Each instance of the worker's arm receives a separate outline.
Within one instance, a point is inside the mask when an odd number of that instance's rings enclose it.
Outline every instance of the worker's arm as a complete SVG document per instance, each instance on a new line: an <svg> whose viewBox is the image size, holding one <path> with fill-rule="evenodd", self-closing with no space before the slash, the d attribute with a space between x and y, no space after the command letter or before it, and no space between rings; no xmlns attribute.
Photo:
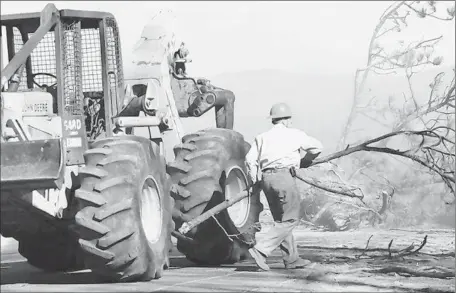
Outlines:
<svg viewBox="0 0 456 293"><path fill-rule="evenodd" d="M259 155L259 138L257 137L252 144L250 149L246 156L246 157L245 161L248 175L252 182L253 185L257 182L257 178L259 169L259 159L258 161Z"/></svg>
<svg viewBox="0 0 456 293"><path fill-rule="evenodd" d="M188 58L178 58L180 59L176 59L175 62L187 63L192 62L192 59Z"/></svg>
<svg viewBox="0 0 456 293"><path fill-rule="evenodd" d="M323 147L321 142L318 140L312 137L301 131L300 135L301 139L301 147L300 151L301 157L301 162L300 167L303 168L309 167L313 160L319 156L322 151Z"/></svg>
<svg viewBox="0 0 456 293"><path fill-rule="evenodd" d="M174 62L179 62L183 63L192 62L191 58L187 57L189 56L183 57L182 58L178 52L177 51L174 55Z"/></svg>
<svg viewBox="0 0 456 293"><path fill-rule="evenodd" d="M320 154L323 148L322 143L318 140L308 135L304 132L303 131L299 131L300 133L298 134L300 138L300 147L305 151L312 154Z"/></svg>

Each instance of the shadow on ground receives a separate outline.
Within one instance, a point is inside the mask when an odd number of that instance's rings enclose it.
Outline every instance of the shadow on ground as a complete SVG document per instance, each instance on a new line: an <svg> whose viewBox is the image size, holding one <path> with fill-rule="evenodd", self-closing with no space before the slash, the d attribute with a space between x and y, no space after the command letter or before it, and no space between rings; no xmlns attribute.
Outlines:
<svg viewBox="0 0 456 293"><path fill-rule="evenodd" d="M104 284L110 284L110 282L94 274L90 270L86 270L67 272L47 272L34 267L27 263L27 261L23 260L24 261L2 262L1 267L0 281L1 285L22 284ZM192 267L205 268L213 268L213 266L198 265L188 260L183 256L177 256L173 257L170 257L170 268L165 271L164 275L166 276L166 272ZM257 271L256 266L251 262L246 262L238 264L227 266L231 268L240 269L240 271Z"/></svg>
<svg viewBox="0 0 456 293"><path fill-rule="evenodd" d="M107 282L92 274L89 270L85 271L69 272L45 272L32 266L25 261L9 263L2 263L2 267L0 277L0 281L2 285L13 284L94 284L105 283Z"/></svg>
<svg viewBox="0 0 456 293"><path fill-rule="evenodd" d="M454 278L443 279L413 276L393 273L378 273L373 270L390 266L406 267L417 270L424 271L438 266L454 272L454 254L448 256L449 244L454 248L454 240L450 239L455 233L445 233L439 236L429 237L430 246L427 252L392 259L388 257L388 251L376 248L368 252L365 248L369 235L361 237L355 244L350 243L356 240L353 233L342 233L326 237L326 233L317 239L305 235L306 247L299 245L301 257L312 261L315 265L309 268L294 270L285 270L279 250L266 260L271 269L267 272L259 271L253 260L249 259L233 265L225 265L218 267L198 265L191 262L175 250L170 257L171 267L166 271L161 279L150 282L123 284L113 284L93 274L88 270L68 273L50 273L44 272L29 265L18 254L16 248L8 252L2 248L2 267L0 277L3 291L32 291L36 288L44 292L55 291L107 291L186 292L212 292L216 290L226 292L254 291L259 292L332 292L336 291L389 292L454 292ZM390 240L394 237L395 243L404 238L389 234L382 238L376 234L381 243L374 242L381 248L387 247ZM395 249L402 249L422 238L414 233L414 238L407 238L395 245ZM317 248L321 244L323 238L337 242L338 248ZM356 248L347 248L345 244L356 245ZM333 243L322 243L331 247Z"/></svg>

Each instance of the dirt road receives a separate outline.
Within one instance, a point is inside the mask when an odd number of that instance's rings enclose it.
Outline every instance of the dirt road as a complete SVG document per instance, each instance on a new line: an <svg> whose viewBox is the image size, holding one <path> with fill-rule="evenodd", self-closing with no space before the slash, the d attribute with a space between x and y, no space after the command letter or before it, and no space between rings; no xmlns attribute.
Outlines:
<svg viewBox="0 0 456 293"><path fill-rule="evenodd" d="M1 257L1 292L31 291L36 292L58 292L71 291L112 292L116 291L129 292L222 292L346 292L455 292L454 230L416 231L406 231L394 230L386 231L320 232L301 229L295 233L299 243L301 256L315 262L312 268L288 271L283 268L279 250L267 260L272 270L268 272L257 272L252 260L237 264L219 267L196 267L175 250L172 254L170 267L161 279L145 283L113 284L100 283L88 270L69 273L45 273L27 264L17 252L17 244L2 246ZM418 253L394 259L395 251L409 247L413 241L415 250L426 235L428 235L427 243ZM388 244L391 239L395 239L391 246L392 258L388 257ZM370 241L368 250L364 250L369 236L373 235ZM416 272L425 276L417 277L409 274ZM391 270L392 267L396 272L386 273L385 269ZM429 274L435 275L432 279ZM408 269L405 273L403 268Z"/></svg>

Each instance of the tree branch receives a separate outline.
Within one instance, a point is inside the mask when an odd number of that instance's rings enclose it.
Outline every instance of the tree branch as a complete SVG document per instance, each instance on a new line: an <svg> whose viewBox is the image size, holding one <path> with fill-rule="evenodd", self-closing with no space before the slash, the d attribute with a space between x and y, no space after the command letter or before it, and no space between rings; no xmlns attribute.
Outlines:
<svg viewBox="0 0 456 293"><path fill-rule="evenodd" d="M375 270L365 270L366 272L377 273L391 273L406 274L418 277L436 278L441 279L454 278L455 275L454 272L431 272L414 270L409 268L396 266L392 266L388 267Z"/></svg>
<svg viewBox="0 0 456 293"><path fill-rule="evenodd" d="M312 178L306 178L299 176L301 175L296 174L295 176L302 181L312 186L328 192L345 196L353 198L363 199L364 195L360 195L356 194L353 190L350 190L341 185L341 186L338 187L343 190L339 190L323 185L319 180Z"/></svg>
<svg viewBox="0 0 456 293"><path fill-rule="evenodd" d="M415 12L419 15L423 15L431 17L439 20L446 21L450 21L454 19L454 17L442 18L435 15L433 14L435 13L428 13L421 11L420 11L416 9L410 5L406 3L403 4L408 7L410 9Z"/></svg>
<svg viewBox="0 0 456 293"><path fill-rule="evenodd" d="M454 142L439 134L436 132L442 129L454 132L454 130L447 127L440 126L430 130L420 131L398 131L389 133L376 138L371 139L355 146L349 147L343 150L316 160L311 165L311 166L327 162L360 151L366 151L384 153L407 158L420 164L438 174L452 191L454 192L453 184L455 183L454 170L454 163L450 170L446 169L442 162L440 166L433 156L436 151L437 150L432 148L438 146L436 144L429 146L424 146L425 139L438 139L438 145L442 145L446 147L445 143L449 143L454 146ZM399 135L418 136L422 138L422 142L417 149L411 149L403 151L393 149L385 147L370 146L373 144ZM446 161L451 160L453 163L455 159L455 155L450 153ZM424 154L425 158L421 158L416 154L420 151ZM351 197L360 197L351 195Z"/></svg>

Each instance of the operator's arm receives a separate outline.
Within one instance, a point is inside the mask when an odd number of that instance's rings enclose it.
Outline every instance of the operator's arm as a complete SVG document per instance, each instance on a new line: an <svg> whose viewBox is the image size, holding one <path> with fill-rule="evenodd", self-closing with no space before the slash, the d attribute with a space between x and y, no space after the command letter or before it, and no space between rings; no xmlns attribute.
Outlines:
<svg viewBox="0 0 456 293"><path fill-rule="evenodd" d="M173 58L175 63L176 62L185 62L185 59L181 58L180 55L179 50L175 52Z"/></svg>
<svg viewBox="0 0 456 293"><path fill-rule="evenodd" d="M257 180L259 165L259 159L258 161L259 155L259 140L257 136L252 144L250 149L246 156L246 166L249 178L252 180L252 184L256 184Z"/></svg>

